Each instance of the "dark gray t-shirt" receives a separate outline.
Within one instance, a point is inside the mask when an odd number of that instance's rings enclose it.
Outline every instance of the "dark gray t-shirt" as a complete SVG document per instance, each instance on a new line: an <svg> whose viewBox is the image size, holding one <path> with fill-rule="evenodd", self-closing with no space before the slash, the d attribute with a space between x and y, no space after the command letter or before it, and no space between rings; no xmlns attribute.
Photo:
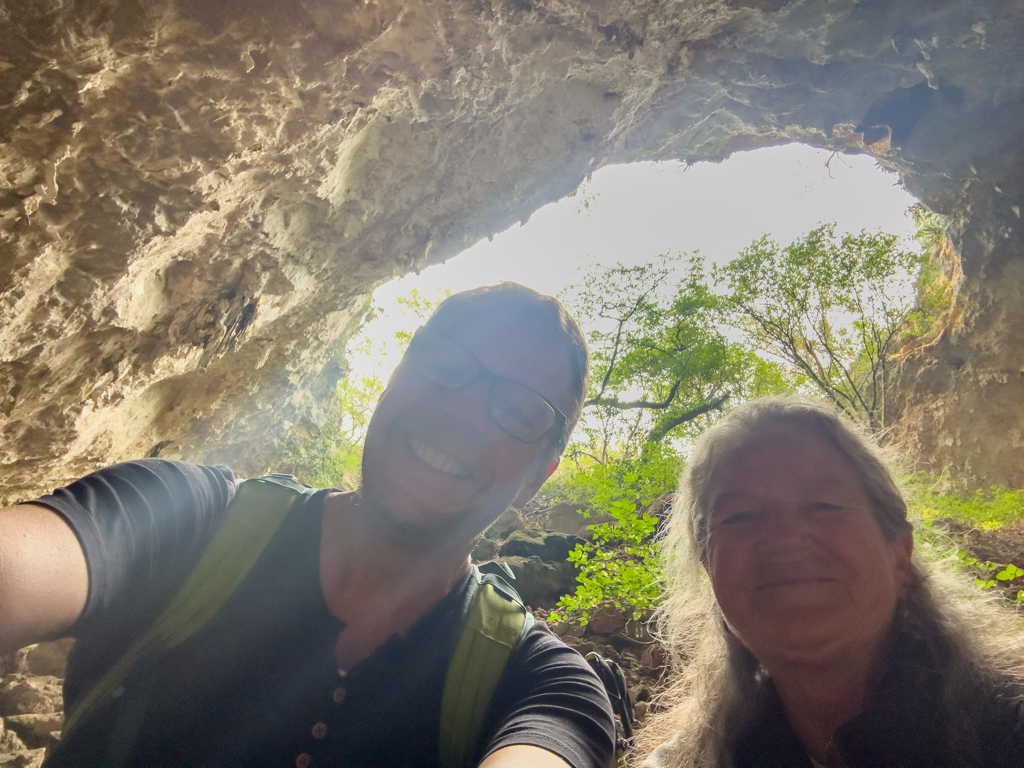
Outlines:
<svg viewBox="0 0 1024 768"><path fill-rule="evenodd" d="M336 669L332 649L343 624L326 609L319 580L320 531L325 490L296 506L245 579L214 619L179 647L131 673L124 694L53 749L46 766L97 765L113 760L111 733L130 733L129 765L293 766L303 754L312 766L436 766L441 699L447 667L458 640L460 608L467 578L404 635L393 637L343 678ZM89 568L90 588L85 610L70 633L78 639L69 661L64 695L69 709L163 610L201 557L235 489L230 469L151 459L121 464L95 473L35 502L61 513L79 536ZM613 751L614 724L602 686L582 658L538 623L511 658L489 707L481 756L515 743L544 747L577 768L608 765Z"/></svg>

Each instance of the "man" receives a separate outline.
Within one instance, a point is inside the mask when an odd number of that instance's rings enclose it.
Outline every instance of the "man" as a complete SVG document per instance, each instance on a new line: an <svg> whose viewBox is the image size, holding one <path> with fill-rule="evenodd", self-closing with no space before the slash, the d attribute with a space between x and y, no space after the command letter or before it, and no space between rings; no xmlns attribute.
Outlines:
<svg viewBox="0 0 1024 768"><path fill-rule="evenodd" d="M479 534L509 505L525 505L554 469L580 411L586 387L587 353L580 330L554 299L509 283L451 296L416 335L374 412L365 441L361 489L352 495L326 489L296 504L234 594L207 624L180 646L143 665L113 700L51 750L48 766L108 764L158 765L437 766L441 692L464 616L462 606L471 572L469 555ZM105 469L35 502L0 511L0 654L39 640L65 635L76 636L64 690L69 711L163 611L192 571L219 524L236 484L229 469L150 459ZM478 757L485 768L606 766L611 759L614 729L603 689L582 658L536 624L516 648L489 703Z"/></svg>

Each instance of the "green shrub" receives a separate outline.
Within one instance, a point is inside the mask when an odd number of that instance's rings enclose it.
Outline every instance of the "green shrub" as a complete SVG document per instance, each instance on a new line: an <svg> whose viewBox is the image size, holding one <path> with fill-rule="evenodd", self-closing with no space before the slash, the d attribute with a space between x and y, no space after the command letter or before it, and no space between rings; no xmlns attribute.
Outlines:
<svg viewBox="0 0 1024 768"><path fill-rule="evenodd" d="M1024 489L1012 490L997 485L989 488L976 490L973 495L966 499L954 493L940 493L930 489L931 478L918 474L908 484L912 492L912 509L924 520L947 518L984 530L996 530L1010 523L1024 520Z"/></svg>
<svg viewBox="0 0 1024 768"><path fill-rule="evenodd" d="M943 493L933 490L933 478L923 473L906 480L911 515L920 519L922 525L915 537L920 549L928 556L939 558L953 554L962 568L975 577L975 586L984 591L999 589L1010 599L1024 604L1024 591L1009 583L1024 577L1024 569L1013 563L1004 564L987 561L980 561L961 549L944 528L936 524L936 520L947 519L982 530L997 530L1008 524L1024 519L1024 490L1010 490L999 485L977 490L967 499L955 493Z"/></svg>
<svg viewBox="0 0 1024 768"><path fill-rule="evenodd" d="M579 568L577 592L562 597L558 604L562 611L552 611L549 621L562 620L566 612L578 612L582 626L588 623L591 611L610 604L636 618L657 605L661 598L661 568L658 548L653 537L658 519L643 510L657 498L676 487L680 461L678 456L670 447L651 443L643 457L577 466L561 477L555 479L547 490L555 499L587 504L580 512L585 516L604 515L611 517L613 521L590 525L594 539L577 545L567 559Z"/></svg>

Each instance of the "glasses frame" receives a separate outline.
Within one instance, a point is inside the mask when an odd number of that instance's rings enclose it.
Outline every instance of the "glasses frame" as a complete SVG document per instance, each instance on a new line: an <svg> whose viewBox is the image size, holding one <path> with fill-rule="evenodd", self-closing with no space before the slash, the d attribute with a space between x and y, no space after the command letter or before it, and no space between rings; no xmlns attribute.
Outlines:
<svg viewBox="0 0 1024 768"><path fill-rule="evenodd" d="M526 444L536 444L545 438L557 424L559 428L559 437L556 443L556 456L561 454L567 443L566 427L567 417L564 412L533 388L515 379L494 373L482 363L476 354L459 341L442 332L424 325L419 327L414 333L408 349L411 350L417 339L423 334L438 336L459 348L477 365L477 372L458 387L450 389L435 384L422 375L410 361L410 366L415 374L432 387L441 391L457 392L478 380L484 380L488 385L488 417L501 431L519 442ZM510 432L494 418L491 407L491 400L494 384L501 381L510 382L531 392L543 401L554 412L554 421L540 436L533 440L526 440Z"/></svg>

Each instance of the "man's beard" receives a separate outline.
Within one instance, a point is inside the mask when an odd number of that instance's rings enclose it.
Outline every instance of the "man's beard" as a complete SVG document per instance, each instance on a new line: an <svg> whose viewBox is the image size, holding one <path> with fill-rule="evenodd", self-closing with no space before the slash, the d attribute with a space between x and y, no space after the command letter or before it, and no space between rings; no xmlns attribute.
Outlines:
<svg viewBox="0 0 1024 768"><path fill-rule="evenodd" d="M420 552L435 549L445 549L464 540L468 542L477 540L485 529L509 507L527 481L524 479L521 485L503 501L496 500L486 507L470 506L460 511L423 519L410 519L388 498L386 491L380 492L375 481L367 483L364 471L359 488L360 505L374 527L383 533L394 546ZM476 525L470 525L471 520L478 521ZM455 541L456 534L461 534L460 539Z"/></svg>

